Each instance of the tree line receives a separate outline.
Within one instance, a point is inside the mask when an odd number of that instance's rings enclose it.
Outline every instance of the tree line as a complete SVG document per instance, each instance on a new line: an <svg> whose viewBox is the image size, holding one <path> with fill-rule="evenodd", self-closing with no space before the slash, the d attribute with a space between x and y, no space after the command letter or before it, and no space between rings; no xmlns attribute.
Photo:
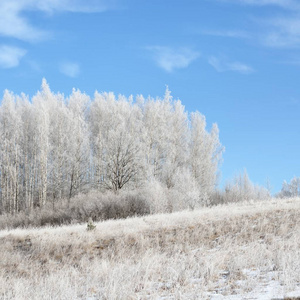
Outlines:
<svg viewBox="0 0 300 300"><path fill-rule="evenodd" d="M70 199L76 195L91 190L111 190L117 193L122 189L134 189L154 180L169 189L188 179L190 184L196 187L199 192L197 197L206 197L213 192L217 181L218 166L222 156L223 148L219 140L219 131L217 125L213 124L211 130L207 131L205 117L198 112L188 113L180 100L174 100L167 87L164 97L155 99L150 97L146 99L140 95L135 98L121 95L116 97L113 93L95 93L93 99L78 90L73 89L72 93L67 97L60 93L53 93L44 79L40 90L31 98L23 94L17 95L9 91L5 91L0 108L0 213L14 213L24 210L30 210L35 207L42 207L49 203L54 205L62 199Z"/></svg>
<svg viewBox="0 0 300 300"><path fill-rule="evenodd" d="M283 182L281 191L276 195L279 198L287 198L296 197L300 197L300 177L293 176L289 184L285 179L284 182Z"/></svg>

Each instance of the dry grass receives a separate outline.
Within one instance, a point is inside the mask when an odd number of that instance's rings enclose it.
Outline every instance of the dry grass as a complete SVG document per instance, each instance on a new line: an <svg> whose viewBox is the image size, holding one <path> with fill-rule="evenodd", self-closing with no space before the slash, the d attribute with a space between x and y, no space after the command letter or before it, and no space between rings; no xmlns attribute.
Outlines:
<svg viewBox="0 0 300 300"><path fill-rule="evenodd" d="M86 231L86 224L53 228L4 230L0 232L0 299L164 299L212 299L215 293L222 295L246 294L262 283L268 284L268 280L279 282L284 293L294 290L300 285L299 275L300 263L300 199L281 199L254 203L232 204L194 211L188 211L121 220L111 220L99 223L94 231Z"/></svg>

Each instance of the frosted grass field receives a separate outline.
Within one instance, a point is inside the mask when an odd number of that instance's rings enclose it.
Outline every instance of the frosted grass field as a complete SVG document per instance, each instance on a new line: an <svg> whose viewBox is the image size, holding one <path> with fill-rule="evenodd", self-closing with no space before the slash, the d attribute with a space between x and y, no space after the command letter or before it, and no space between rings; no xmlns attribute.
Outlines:
<svg viewBox="0 0 300 300"><path fill-rule="evenodd" d="M272 199L267 201L238 203L197 210L96 223L96 230L88 232L85 224L52 228L4 230L0 232L0 299L173 299L263 299L282 298L289 295L299 296L300 284L300 198L292 199Z"/></svg>

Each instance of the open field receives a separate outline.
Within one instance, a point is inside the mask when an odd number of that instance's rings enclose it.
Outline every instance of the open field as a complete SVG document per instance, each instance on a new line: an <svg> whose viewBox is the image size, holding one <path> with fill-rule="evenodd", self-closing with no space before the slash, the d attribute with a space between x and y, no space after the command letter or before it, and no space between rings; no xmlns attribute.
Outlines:
<svg viewBox="0 0 300 300"><path fill-rule="evenodd" d="M274 199L260 202L231 204L198 210L96 223L96 230L86 231L86 224L53 228L4 230L0 232L0 299L7 299L151 299L269 299L282 297L300 290L300 199Z"/></svg>

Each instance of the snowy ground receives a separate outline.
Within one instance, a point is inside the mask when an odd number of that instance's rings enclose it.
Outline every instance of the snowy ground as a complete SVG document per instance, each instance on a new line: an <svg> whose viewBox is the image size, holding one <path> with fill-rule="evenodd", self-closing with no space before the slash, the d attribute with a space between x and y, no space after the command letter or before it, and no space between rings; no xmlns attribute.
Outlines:
<svg viewBox="0 0 300 300"><path fill-rule="evenodd" d="M258 270L255 269L251 270L243 270L243 274L246 275L247 280L241 280L235 283L241 288L234 291L237 294L228 295L224 296L217 291L209 293L207 293L208 298L212 300L239 300L237 299L259 300L282 299L294 297L300 297L300 285L292 292L286 292L284 285L277 280L279 276L278 271L272 271L267 273L263 273ZM244 293L242 291L250 288L252 291ZM255 284L254 288L251 284L252 280ZM225 277L224 280L228 280ZM256 283L259 282L259 284Z"/></svg>
<svg viewBox="0 0 300 300"><path fill-rule="evenodd" d="M180 294L180 299L198 299L221 300L282 300L286 299L291 300L300 300L300 284L291 292L286 292L285 286L278 280L279 275L277 271L273 271L264 273L256 269L244 270L242 272L245 277L245 280L240 280L234 283L230 281L230 274L227 270L220 273L220 278L216 283L223 287L204 293L197 294L197 285L201 285L202 279L194 278L190 280L191 286L193 286L193 292ZM136 299L148 299L171 300L177 300L179 295L178 293L174 292L174 283L170 282L161 282L157 283L154 283L149 290L149 295L142 294ZM156 298L151 297L153 290L161 290L161 296ZM90 296L89 300L96 300L97 297ZM237 286L233 290L232 286ZM173 289L173 293L169 291Z"/></svg>
<svg viewBox="0 0 300 300"><path fill-rule="evenodd" d="M300 297L300 198L291 200L274 200L256 203L234 204L202 209L197 211L185 211L172 214L158 215L122 220L113 220L97 223L94 231L90 232L86 230L86 224L50 228L5 230L0 232L0 300L38 300L47 299L106 300L119 299L180 300L263 299L289 299L284 297Z"/></svg>

